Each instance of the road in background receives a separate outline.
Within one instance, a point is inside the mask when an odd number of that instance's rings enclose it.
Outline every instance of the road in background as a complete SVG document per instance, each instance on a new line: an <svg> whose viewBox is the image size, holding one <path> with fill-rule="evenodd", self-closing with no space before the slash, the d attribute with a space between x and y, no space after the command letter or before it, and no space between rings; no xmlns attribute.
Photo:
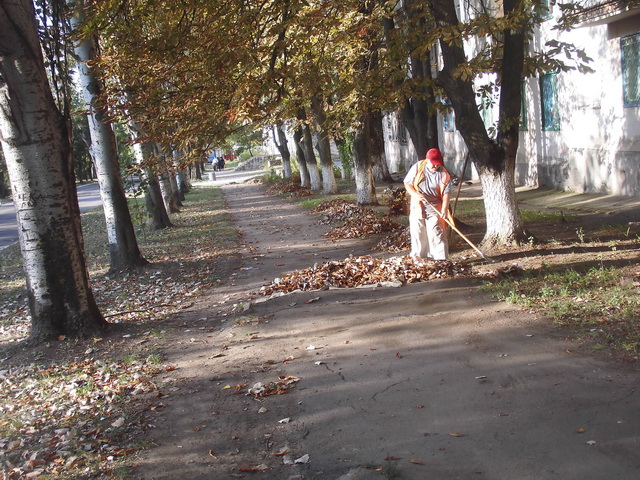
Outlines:
<svg viewBox="0 0 640 480"><path fill-rule="evenodd" d="M0 250L18 241L18 233L16 216L13 202L0 204ZM99 187L97 183L82 184L77 187L79 205L82 212L95 208L100 207L102 204L99 192Z"/></svg>
<svg viewBox="0 0 640 480"><path fill-rule="evenodd" d="M0 250L18 241L18 233L16 216L13 202L9 202L0 205ZM245 171L237 172L233 170L225 170L214 172L207 170L204 182L216 186L220 186L235 183L241 183L249 179L255 178L268 172L263 170L257 171ZM100 196L98 182L83 184L77 187L79 207L81 212L96 208L101 207L102 203ZM215 173L215 180L210 179L210 173Z"/></svg>

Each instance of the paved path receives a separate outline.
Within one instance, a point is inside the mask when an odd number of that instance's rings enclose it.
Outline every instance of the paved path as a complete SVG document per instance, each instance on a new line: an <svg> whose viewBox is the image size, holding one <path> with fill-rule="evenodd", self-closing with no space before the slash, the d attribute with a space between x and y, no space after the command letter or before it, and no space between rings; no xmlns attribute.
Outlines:
<svg viewBox="0 0 640 480"><path fill-rule="evenodd" d="M563 331L517 307L494 302L470 279L452 279L392 288L346 289L296 293L263 301L255 294L260 285L292 269L307 267L313 263L371 252L363 241L333 242L322 237L323 227L298 207L266 195L260 185L240 184L223 187L234 221L243 235L244 253L230 283L213 291L207 300L175 320L184 331L182 340L166 347L166 356L179 367L165 377L166 409L161 410L150 438L159 445L142 458L136 479L224 479L228 478L342 480L397 478L413 480L546 480L640 479L640 373L581 355L577 345L564 340ZM279 375L299 377L297 386L286 394L257 399L233 392L234 386L273 382ZM245 312L228 316L230 303L247 307Z"/></svg>

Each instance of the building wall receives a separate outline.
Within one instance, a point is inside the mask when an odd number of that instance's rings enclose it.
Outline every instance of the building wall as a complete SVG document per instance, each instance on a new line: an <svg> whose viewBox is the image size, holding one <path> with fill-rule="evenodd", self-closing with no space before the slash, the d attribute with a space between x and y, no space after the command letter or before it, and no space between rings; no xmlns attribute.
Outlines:
<svg viewBox="0 0 640 480"><path fill-rule="evenodd" d="M528 79L527 85L529 129L521 134L522 143L518 153L518 181L524 184L555 187L577 192L604 193L633 196L640 196L640 107L624 107L620 37L640 32L640 15L618 21L596 25L585 25L563 35L560 39L584 48L587 55L591 57L594 73L564 72L558 74L558 94L560 109L560 128L557 132L541 130L539 78ZM556 38L557 33L549 28L552 22L546 22L535 40L541 45L549 39Z"/></svg>
<svg viewBox="0 0 640 480"><path fill-rule="evenodd" d="M417 161L417 155L408 133L403 126L395 112L386 112L383 119L383 132L385 140L385 151L389 172L392 174L407 172L411 165Z"/></svg>

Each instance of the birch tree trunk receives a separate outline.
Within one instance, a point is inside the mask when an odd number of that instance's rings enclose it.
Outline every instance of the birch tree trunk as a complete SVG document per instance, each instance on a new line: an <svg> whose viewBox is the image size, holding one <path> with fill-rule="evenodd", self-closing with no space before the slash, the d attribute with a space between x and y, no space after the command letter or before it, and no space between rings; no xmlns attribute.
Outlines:
<svg viewBox="0 0 640 480"><path fill-rule="evenodd" d="M128 206L119 165L115 134L110 124L106 123L104 112L96 107L97 100L103 86L93 73L88 64L96 58L95 38L89 37L75 44L75 52L78 58L78 70L83 98L88 109L87 116L91 141L89 149L95 166L104 210L110 257L110 271L119 271L147 264L140 252ZM83 20L80 7L77 15L72 17L72 26L77 27Z"/></svg>
<svg viewBox="0 0 640 480"><path fill-rule="evenodd" d="M34 8L31 0L4 0L0 5L0 137L13 192L32 323L30 338L33 343L63 335L78 337L87 336L105 328L107 323L98 308L90 286L83 248L83 241L71 154L71 144L67 123L57 108L50 90L38 39Z"/></svg>

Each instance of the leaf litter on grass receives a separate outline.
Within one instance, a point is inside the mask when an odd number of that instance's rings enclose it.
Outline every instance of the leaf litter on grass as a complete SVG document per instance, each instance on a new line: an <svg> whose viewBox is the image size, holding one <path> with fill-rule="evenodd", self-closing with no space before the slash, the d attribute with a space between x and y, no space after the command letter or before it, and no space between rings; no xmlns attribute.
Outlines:
<svg viewBox="0 0 640 480"><path fill-rule="evenodd" d="M158 391L153 381L154 375L175 367L160 365L159 358L152 352L158 329L169 316L189 306L206 291L222 283L228 273L226 269L236 254L237 234L226 215L220 189L195 188L182 212L172 217L177 228L144 234L139 240L144 257L152 263L138 270L108 276L108 255L104 255L106 236L101 212L94 211L83 214L83 227L88 258L92 289L101 311L110 322L122 324L121 328L148 331L142 334L113 335L86 341L62 340L30 350L20 344L29 334L30 322L19 251L16 245L0 252L0 282L3 286L0 298L0 339L3 361L0 371L0 453L3 459L0 469L4 478L14 480L26 478L106 478L122 466L127 456L141 448L140 433L151 427L147 415L163 407L159 400L164 394Z"/></svg>

